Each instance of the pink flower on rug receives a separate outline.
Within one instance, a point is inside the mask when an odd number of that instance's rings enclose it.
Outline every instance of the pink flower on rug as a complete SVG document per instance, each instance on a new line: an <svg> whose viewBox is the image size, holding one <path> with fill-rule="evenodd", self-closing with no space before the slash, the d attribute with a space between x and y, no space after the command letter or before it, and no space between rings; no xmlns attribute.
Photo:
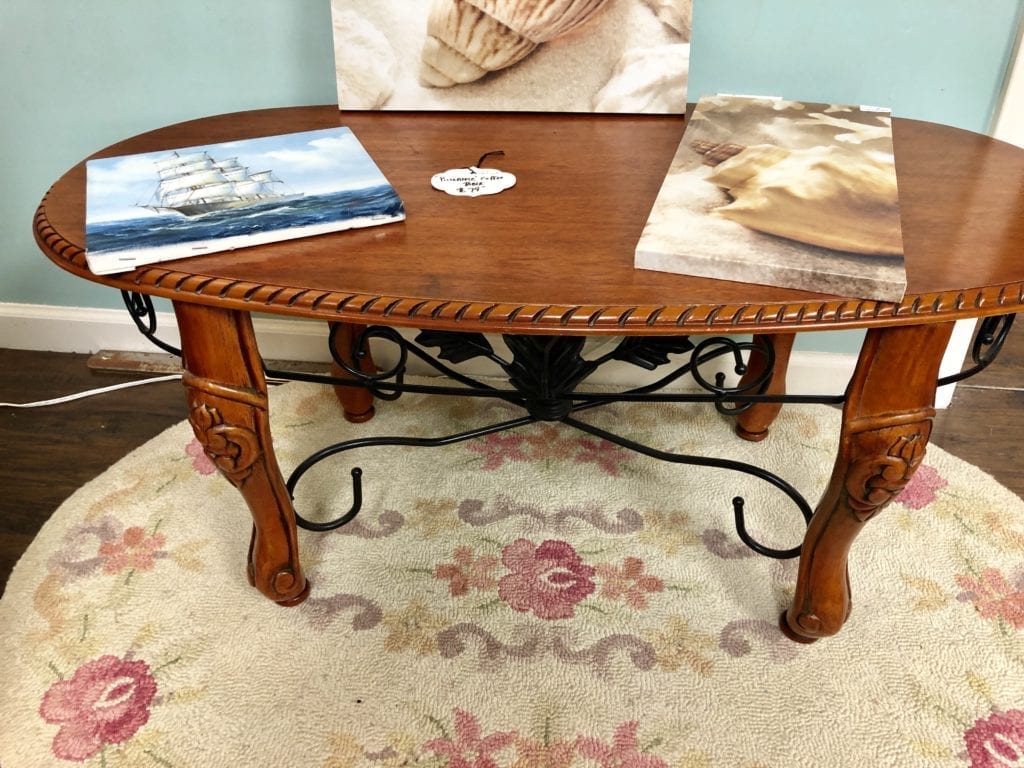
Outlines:
<svg viewBox="0 0 1024 768"><path fill-rule="evenodd" d="M1002 768L1013 765L1024 765L1024 710L1011 710L1003 713L995 712L985 719L978 719L971 728L966 731L964 736L971 768Z"/></svg>
<svg viewBox="0 0 1024 768"><path fill-rule="evenodd" d="M53 754L62 760L84 761L97 753L104 745L121 743L132 737L149 719L149 708L158 687L145 662L124 660L111 655L106 655L80 666L70 679L59 681L46 690L38 712L46 722L61 725L52 743Z"/></svg>
<svg viewBox="0 0 1024 768"><path fill-rule="evenodd" d="M467 546L460 546L453 552L453 563L443 563L436 566L434 574L436 579L445 579L449 581L449 591L452 596L462 596L468 594L470 589L485 590L493 589L497 584L497 580L491 573L499 564L498 558L494 556L487 556L475 557L471 548Z"/></svg>
<svg viewBox="0 0 1024 768"><path fill-rule="evenodd" d="M635 557L626 557L620 567L610 564L600 564L596 566L595 573L602 581L599 595L614 600L622 599L633 608L642 609L647 607L649 594L664 591L664 582L660 578L644 573L644 561Z"/></svg>
<svg viewBox="0 0 1024 768"><path fill-rule="evenodd" d="M119 538L105 541L99 546L99 554L103 561L104 573L113 574L129 568L138 571L145 571L152 568L156 558L166 555L161 550L166 541L165 535L157 533L148 536L141 526L131 526L125 530Z"/></svg>
<svg viewBox="0 0 1024 768"><path fill-rule="evenodd" d="M551 619L571 618L574 614L574 606L594 592L596 585L592 579L594 568L585 564L569 543L556 540L546 540L538 546L526 539L519 539L505 547L502 553L502 561L511 572L500 579L498 595L514 609L521 612L532 611L538 618Z"/></svg>
<svg viewBox="0 0 1024 768"><path fill-rule="evenodd" d="M899 503L911 509L918 510L932 503L936 497L936 492L948 486L948 481L940 475L934 467L923 463L918 468L907 485L896 498Z"/></svg>
<svg viewBox="0 0 1024 768"><path fill-rule="evenodd" d="M648 752L639 751L637 733L639 725L635 720L621 724L616 730L609 745L596 738L580 736L577 740L577 747L581 755L596 761L603 768L668 768L668 763L659 757Z"/></svg>
<svg viewBox="0 0 1024 768"><path fill-rule="evenodd" d="M461 709L454 709L455 737L428 741L422 746L448 759L447 768L497 768L498 764L492 754L512 745L518 736L515 732L496 732L483 737L481 727L475 716Z"/></svg>
<svg viewBox="0 0 1024 768"><path fill-rule="evenodd" d="M481 454L485 457L484 470L494 470L500 468L506 460L513 461L528 461L530 457L522 448L526 438L518 435L492 434L480 439L471 441L466 446L471 450Z"/></svg>
<svg viewBox="0 0 1024 768"><path fill-rule="evenodd" d="M957 584L965 591L958 595L958 599L973 602L975 608L982 617L988 619L1003 619L1016 629L1024 629L1024 577L1019 578L1016 584L1010 582L997 568L985 568L978 577L961 574L955 577Z"/></svg>
<svg viewBox="0 0 1024 768"><path fill-rule="evenodd" d="M186 447L186 454L192 458L192 466L195 471L202 475L209 475L216 472L216 466L205 452L203 447L196 438L192 438Z"/></svg>
<svg viewBox="0 0 1024 768"><path fill-rule="evenodd" d="M621 465L627 462L631 457L631 453L609 441L583 438L579 442L580 451L574 459L579 463L595 463L606 473L612 476L619 476Z"/></svg>

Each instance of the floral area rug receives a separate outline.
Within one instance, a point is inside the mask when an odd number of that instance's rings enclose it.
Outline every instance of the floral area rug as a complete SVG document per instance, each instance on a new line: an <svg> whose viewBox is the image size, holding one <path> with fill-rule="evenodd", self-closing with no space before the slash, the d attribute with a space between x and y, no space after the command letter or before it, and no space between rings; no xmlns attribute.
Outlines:
<svg viewBox="0 0 1024 768"><path fill-rule="evenodd" d="M54 514L17 567L0 606L0 763L6 768L83 764L97 767L348 766L731 768L814 766L1010 766L1024 763L1024 503L977 469L933 447L903 495L867 526L851 553L854 612L840 635L805 647L783 638L775 623L791 598L797 563L758 557L739 542L733 529L731 498L743 494L754 538L781 550L798 544L803 521L793 504L765 482L738 473L660 463L560 425L541 424L441 448L369 448L340 455L310 471L296 490L297 507L310 519L330 519L351 506L351 466L364 469L365 508L351 524L334 533L301 533L304 562L313 586L310 599L296 608L278 608L248 586L243 575L251 522L239 494L217 475L183 421L127 457L75 494ZM753 445L733 437L730 422L704 406L618 404L585 412L581 418L664 450L734 457L768 467L815 501L831 470L839 413L823 406L786 407L768 441ZM442 435L519 416L511 406L489 401L406 395L362 426L345 423L330 388L290 383L271 392L278 457L287 472L311 451L338 440L373 434Z"/></svg>

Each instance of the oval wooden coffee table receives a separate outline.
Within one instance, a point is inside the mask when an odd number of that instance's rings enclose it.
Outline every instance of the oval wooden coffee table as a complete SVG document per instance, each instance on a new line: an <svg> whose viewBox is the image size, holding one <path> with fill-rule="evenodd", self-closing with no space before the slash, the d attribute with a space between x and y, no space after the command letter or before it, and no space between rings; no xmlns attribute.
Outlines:
<svg viewBox="0 0 1024 768"><path fill-rule="evenodd" d="M333 325L337 358L369 371L368 360L353 356L352 345L364 326L412 327L431 332L489 333L570 338L583 336L666 337L751 334L774 351L777 371L783 369L794 332L860 328L869 329L846 396L835 470L805 535L795 598L781 625L791 638L808 641L838 632L850 611L846 553L862 525L903 488L920 462L929 437L938 367L955 319L1015 314L1024 303L1024 151L970 132L916 121L893 121L909 287L904 301L894 304L635 270L632 252L683 131L683 120L669 117L386 112L348 113L326 106L259 111L213 117L163 128L114 145L95 156L119 155L345 125L351 128L405 201L409 219L402 223L158 264L113 277L90 274L84 258L85 166L80 163L57 181L41 203L33 222L37 241L48 257L70 273L135 294L166 297L173 302L182 338L190 423L220 470L243 494L255 520L248 575L262 593L283 605L299 603L309 592L297 549L296 514L273 453L264 374L250 319L251 311L318 319ZM452 198L429 187L432 173L473 165L485 151L504 150L500 166L519 177L515 189L490 198ZM762 391L768 396L737 417L740 435L753 439L763 436L778 409L784 376L777 374ZM372 393L338 386L350 420L372 416ZM760 366L756 354L747 376Z"/></svg>

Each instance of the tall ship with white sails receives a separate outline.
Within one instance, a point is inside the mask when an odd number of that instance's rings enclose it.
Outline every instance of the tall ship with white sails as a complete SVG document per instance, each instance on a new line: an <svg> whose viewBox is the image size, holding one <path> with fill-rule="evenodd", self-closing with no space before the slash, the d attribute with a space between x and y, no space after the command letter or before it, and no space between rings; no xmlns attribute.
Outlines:
<svg viewBox="0 0 1024 768"><path fill-rule="evenodd" d="M175 152L171 156L156 161L159 183L150 202L142 207L160 213L177 213L191 218L212 212L272 203L284 203L302 197L302 193L286 194L278 190L283 183L271 170L252 172L235 158L217 161L205 150L186 154Z"/></svg>

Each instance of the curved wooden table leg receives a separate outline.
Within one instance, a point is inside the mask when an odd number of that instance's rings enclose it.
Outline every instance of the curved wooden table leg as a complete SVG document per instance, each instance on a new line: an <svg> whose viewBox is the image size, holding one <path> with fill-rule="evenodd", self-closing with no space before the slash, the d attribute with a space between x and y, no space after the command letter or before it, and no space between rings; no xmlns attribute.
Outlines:
<svg viewBox="0 0 1024 768"><path fill-rule="evenodd" d="M791 639L806 642L838 633L849 614L851 602L847 568L848 551L860 528L903 489L922 460L930 434L939 365L954 324L947 323L874 329L868 332L846 396L838 453L829 485L814 514L803 542L794 603L782 617L781 628Z"/></svg>
<svg viewBox="0 0 1024 768"><path fill-rule="evenodd" d="M362 357L356 359L353 353L353 347L358 336L366 326L350 323L332 323L334 353L350 367L372 374L377 372L368 347ZM334 387L336 395L342 405L345 419L354 423L361 423L369 420L375 415L374 396L369 390L361 387L339 385ZM331 368L331 374L336 377L353 380L355 378L334 361Z"/></svg>
<svg viewBox="0 0 1024 768"><path fill-rule="evenodd" d="M735 431L738 436L748 441L757 442L767 437L770 426L782 408L782 403L755 403L748 409L736 415ZM764 394L781 395L786 394L786 376L790 357L796 333L781 333L770 335L756 334L753 339L754 343L769 344L774 348L775 358L773 375ZM766 369L766 356L756 349L751 352L747 365L747 370L741 378L739 386L743 387L763 376Z"/></svg>
<svg viewBox="0 0 1024 768"><path fill-rule="evenodd" d="M202 447L224 476L240 491L250 510L254 522L247 575L251 583L269 598L283 605L296 605L308 597L309 587L299 561L294 509L274 455L269 426L266 381L248 313L184 303L174 303L182 342L190 423Z"/></svg>

